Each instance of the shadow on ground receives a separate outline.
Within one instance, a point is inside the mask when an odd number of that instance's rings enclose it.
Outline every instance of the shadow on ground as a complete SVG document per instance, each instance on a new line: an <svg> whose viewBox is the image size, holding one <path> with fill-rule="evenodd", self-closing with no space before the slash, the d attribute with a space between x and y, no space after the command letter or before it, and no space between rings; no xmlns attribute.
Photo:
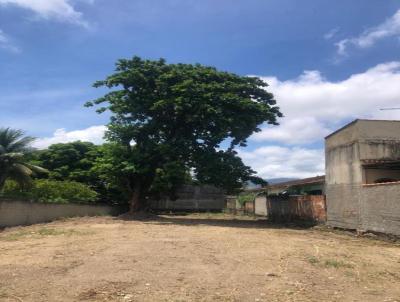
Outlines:
<svg viewBox="0 0 400 302"><path fill-rule="evenodd" d="M166 225L175 224L185 226L193 226L202 225L222 227L248 228L291 229L308 229L314 227L315 223L300 221L293 222L287 223L289 222L270 221L264 218L260 218L241 216L225 216L221 214L199 214L198 216L193 214L160 214L141 213L132 215L124 214L115 218L116 220L133 221L141 221L149 224Z"/></svg>

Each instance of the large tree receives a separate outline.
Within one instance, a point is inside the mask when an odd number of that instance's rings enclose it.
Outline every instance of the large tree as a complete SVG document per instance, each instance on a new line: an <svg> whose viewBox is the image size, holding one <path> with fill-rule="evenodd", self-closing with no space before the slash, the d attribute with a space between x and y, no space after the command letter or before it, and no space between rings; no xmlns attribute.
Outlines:
<svg viewBox="0 0 400 302"><path fill-rule="evenodd" d="M25 186L29 184L31 180L31 176L35 173L46 173L47 171L39 166L33 165L28 162L27 156L32 150L30 146L34 139L33 137L25 136L23 131L7 128L0 128L0 191L2 190L7 179L12 179L17 182L22 186Z"/></svg>
<svg viewBox="0 0 400 302"><path fill-rule="evenodd" d="M106 157L100 165L104 173L123 184L130 196L130 209L135 212L144 206L149 194L157 192L173 192L178 185L190 179L204 183L210 183L231 191L239 188L243 182L253 178L255 172L243 164L234 149L237 146L246 146L246 140L252 133L260 131L259 125L263 123L277 124L277 118L281 115L272 94L266 91L267 84L259 78L241 76L231 73L219 71L212 67L187 64L167 64L165 60L151 61L135 57L129 60L119 60L116 65L116 72L105 79L95 83L95 87L105 86L113 90L102 97L86 104L87 106L100 105L99 114L107 110L112 113L106 136L111 143Z"/></svg>

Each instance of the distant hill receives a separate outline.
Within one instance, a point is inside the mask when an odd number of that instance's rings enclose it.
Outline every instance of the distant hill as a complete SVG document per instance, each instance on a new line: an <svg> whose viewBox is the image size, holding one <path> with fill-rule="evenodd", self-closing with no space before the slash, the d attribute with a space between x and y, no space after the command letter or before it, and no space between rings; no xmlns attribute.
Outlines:
<svg viewBox="0 0 400 302"><path fill-rule="evenodd" d="M267 180L269 184L274 184L290 181L296 180L299 178L272 178L274 179L269 179Z"/></svg>

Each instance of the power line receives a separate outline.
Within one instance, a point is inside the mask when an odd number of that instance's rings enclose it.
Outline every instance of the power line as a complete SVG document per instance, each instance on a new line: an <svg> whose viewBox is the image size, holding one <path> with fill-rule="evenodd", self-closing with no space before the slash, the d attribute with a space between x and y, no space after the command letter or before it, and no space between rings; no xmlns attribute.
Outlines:
<svg viewBox="0 0 400 302"><path fill-rule="evenodd" d="M379 109L382 111L387 110L400 110L400 107L395 108L397 107L393 108L383 108Z"/></svg>

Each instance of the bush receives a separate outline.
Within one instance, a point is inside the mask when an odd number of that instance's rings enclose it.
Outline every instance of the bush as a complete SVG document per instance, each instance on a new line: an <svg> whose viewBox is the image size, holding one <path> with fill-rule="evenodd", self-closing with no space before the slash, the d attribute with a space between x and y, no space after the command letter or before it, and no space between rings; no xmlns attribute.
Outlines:
<svg viewBox="0 0 400 302"><path fill-rule="evenodd" d="M2 193L1 196L9 198L20 198L38 202L49 203L67 203L71 202L76 203L88 203L97 201L98 194L86 185L81 183L70 181L58 181L42 179L34 180L29 188L22 188L12 181L7 181Z"/></svg>
<svg viewBox="0 0 400 302"><path fill-rule="evenodd" d="M254 201L255 197L256 197L257 193L253 193L245 192L240 194L239 194L237 198L238 201L241 206L244 206L246 202L250 202Z"/></svg>

